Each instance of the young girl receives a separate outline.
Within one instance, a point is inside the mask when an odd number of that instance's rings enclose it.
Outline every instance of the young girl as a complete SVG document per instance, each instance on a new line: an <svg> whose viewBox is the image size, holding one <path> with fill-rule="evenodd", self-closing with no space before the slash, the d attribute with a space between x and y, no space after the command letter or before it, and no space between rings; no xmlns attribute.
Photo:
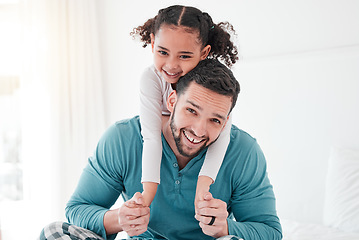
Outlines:
<svg viewBox="0 0 359 240"><path fill-rule="evenodd" d="M140 120L142 128L143 143L142 168L143 199L146 206L150 205L157 191L157 187L160 182L160 169L162 154L161 127L161 114L169 115L166 105L167 98L172 90L176 88L176 84L180 77L192 70L200 61L208 57L222 60L229 67L236 62L238 53L230 38L230 33L234 31L231 24L222 22L218 24L214 24L210 16L194 7L175 5L160 10L156 16L146 21L143 25L136 28L131 33L132 37L139 36L145 47L151 43L154 60L154 65L146 69L142 75L140 83ZM215 180L225 154L229 141L231 120L230 118L217 141L209 147L206 157L198 178L195 202L203 198L203 194L209 191L210 186Z"/></svg>

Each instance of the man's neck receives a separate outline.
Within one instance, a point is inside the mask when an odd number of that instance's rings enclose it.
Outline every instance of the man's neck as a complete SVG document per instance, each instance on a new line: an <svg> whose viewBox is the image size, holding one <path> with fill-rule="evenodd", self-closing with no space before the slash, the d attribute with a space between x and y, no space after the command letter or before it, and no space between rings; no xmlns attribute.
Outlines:
<svg viewBox="0 0 359 240"><path fill-rule="evenodd" d="M183 169L187 164L190 160L190 158L188 157L186 157L180 154L178 150L173 136L171 131L170 124L170 118L171 117L162 115L162 132L166 141L175 155L177 160L178 166L179 164L179 169Z"/></svg>

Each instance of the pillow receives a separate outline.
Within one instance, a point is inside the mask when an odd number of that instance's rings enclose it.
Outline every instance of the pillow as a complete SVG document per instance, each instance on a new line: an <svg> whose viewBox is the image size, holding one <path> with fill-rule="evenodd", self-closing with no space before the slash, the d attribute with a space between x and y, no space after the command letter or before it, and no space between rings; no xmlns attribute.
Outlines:
<svg viewBox="0 0 359 240"><path fill-rule="evenodd" d="M359 151L351 150L337 147L331 149L326 182L324 212L324 224L328 226L335 227L341 230L349 232L359 232Z"/></svg>

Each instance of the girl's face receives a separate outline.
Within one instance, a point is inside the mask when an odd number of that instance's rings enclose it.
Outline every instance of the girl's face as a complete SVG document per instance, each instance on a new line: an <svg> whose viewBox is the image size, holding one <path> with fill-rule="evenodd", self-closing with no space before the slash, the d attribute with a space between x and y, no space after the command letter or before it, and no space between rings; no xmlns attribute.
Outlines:
<svg viewBox="0 0 359 240"><path fill-rule="evenodd" d="M152 51L154 55L154 64L157 71L160 72L164 79L169 83L173 84L177 83L178 79L193 69L200 61L205 59L210 51L210 44L203 48L198 39L198 32L188 32L182 27L178 27L170 25L163 25L158 31L155 36L151 33L151 41Z"/></svg>

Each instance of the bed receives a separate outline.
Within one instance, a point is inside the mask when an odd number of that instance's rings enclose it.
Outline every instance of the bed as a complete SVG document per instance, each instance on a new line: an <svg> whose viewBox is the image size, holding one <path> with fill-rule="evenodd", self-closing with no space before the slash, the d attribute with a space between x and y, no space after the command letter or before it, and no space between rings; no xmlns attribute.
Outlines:
<svg viewBox="0 0 359 240"><path fill-rule="evenodd" d="M345 232L333 227L328 227L322 224L300 223L295 221L287 220L282 220L283 234L283 240L359 240L359 233L349 232Z"/></svg>
<svg viewBox="0 0 359 240"><path fill-rule="evenodd" d="M333 147L331 151L326 181L324 208L323 224L311 223L304 223L286 219L281 220L283 231L283 240L359 240L359 151L337 147Z"/></svg>

